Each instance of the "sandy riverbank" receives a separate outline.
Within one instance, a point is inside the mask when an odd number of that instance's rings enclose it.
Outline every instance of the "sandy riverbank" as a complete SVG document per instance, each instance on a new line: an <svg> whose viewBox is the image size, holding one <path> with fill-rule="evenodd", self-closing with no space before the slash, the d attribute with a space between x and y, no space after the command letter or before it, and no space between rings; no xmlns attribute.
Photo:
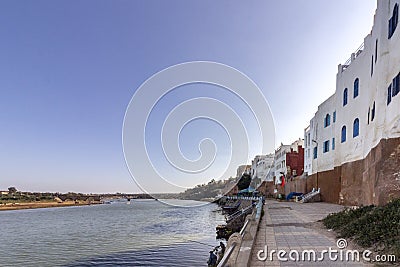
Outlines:
<svg viewBox="0 0 400 267"><path fill-rule="evenodd" d="M5 210L13 210L28 209L45 208L58 207L79 206L87 205L102 204L99 202L90 202L92 203L82 202L67 201L65 202L60 202L62 203L54 202L36 202L18 203L14 203L0 204L0 211Z"/></svg>

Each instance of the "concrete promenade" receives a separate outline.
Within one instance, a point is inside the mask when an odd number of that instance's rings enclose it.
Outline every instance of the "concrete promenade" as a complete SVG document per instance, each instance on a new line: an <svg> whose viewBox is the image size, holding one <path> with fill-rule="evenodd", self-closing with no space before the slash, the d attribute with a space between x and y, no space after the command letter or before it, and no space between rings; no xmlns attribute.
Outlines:
<svg viewBox="0 0 400 267"><path fill-rule="evenodd" d="M260 261L257 256L259 250L265 250L265 245L268 245L268 254L273 250L285 250L287 254L284 256L288 259L290 250L298 250L301 258L302 251L311 249L317 252L319 258L321 251L326 250L330 247L337 250L336 239L334 235L326 230L320 229L313 223L323 218L330 213L341 211L343 207L338 205L319 202L315 203L280 202L272 200L267 200L264 206L264 215L261 220L252 252L250 266L258 267L259 266L373 266L358 262L334 261L329 260L328 254L325 254L324 261L278 261L276 252L272 262L269 257L264 261ZM259 255L264 256L265 254Z"/></svg>

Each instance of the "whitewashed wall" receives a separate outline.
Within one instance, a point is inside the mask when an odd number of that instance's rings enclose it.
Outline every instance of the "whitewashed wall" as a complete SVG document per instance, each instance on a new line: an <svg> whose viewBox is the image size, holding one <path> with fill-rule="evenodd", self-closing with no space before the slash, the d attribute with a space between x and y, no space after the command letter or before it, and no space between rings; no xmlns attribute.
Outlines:
<svg viewBox="0 0 400 267"><path fill-rule="evenodd" d="M400 71L400 22L392 37L388 40L388 23L396 3L400 5L400 0L377 1L377 8L371 33L364 38L364 49L352 56L351 63L347 66L339 65L336 82L336 92L318 107L318 111L310 122L309 131L318 145L318 158L312 160L312 172L329 170L344 163L362 159L378 144L381 139L400 137L400 93L392 98L392 102L387 106L387 90L393 79ZM359 121L359 136L353 138L353 122L357 117ZM355 99L353 95L353 87L355 78L359 78L359 94ZM324 129L324 119L327 113L331 113L331 125ZM330 151L323 154L323 142L330 139ZM343 107L343 93L345 88L348 88L348 104ZM341 128L346 125L346 141L341 144ZM375 117L372 122L372 110L375 102ZM335 150L332 150L332 137L335 137ZM305 154L305 169L310 159ZM336 122L333 123L333 111L336 111ZM371 76L371 64L373 64L373 72ZM315 142L311 147L316 146ZM313 153L311 148L311 158ZM368 112L370 115L368 120Z"/></svg>
<svg viewBox="0 0 400 267"><path fill-rule="evenodd" d="M272 170L274 166L274 154L270 154L266 155L256 155L252 162L251 175L252 173L252 179L257 178L261 179L262 180L272 181L273 179L273 170Z"/></svg>
<svg viewBox="0 0 400 267"><path fill-rule="evenodd" d="M313 141L312 141L314 137L313 137L310 126L308 126L304 131L304 173L307 174L311 174L312 172L312 167L313 149Z"/></svg>

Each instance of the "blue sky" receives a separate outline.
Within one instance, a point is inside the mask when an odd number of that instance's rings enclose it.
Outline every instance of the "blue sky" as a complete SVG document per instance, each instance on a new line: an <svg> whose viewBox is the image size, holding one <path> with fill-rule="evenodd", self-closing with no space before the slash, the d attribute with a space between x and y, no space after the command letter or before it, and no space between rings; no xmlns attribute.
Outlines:
<svg viewBox="0 0 400 267"><path fill-rule="evenodd" d="M291 1L122 1L49 1L2 0L0 7L0 190L12 185L22 190L42 191L117 192L135 192L139 190L130 177L125 165L121 142L122 126L125 110L136 89L153 74L169 66L188 61L201 60L214 61L229 65L248 75L261 89L270 105L276 124L276 143L288 143L300 137L319 104L334 93L337 65L345 61L371 30L376 3L372 0L345 0L327 1L313 0ZM183 145L183 152L191 156L192 139ZM212 135L220 136L218 127L209 125ZM197 133L206 126L194 126Z"/></svg>

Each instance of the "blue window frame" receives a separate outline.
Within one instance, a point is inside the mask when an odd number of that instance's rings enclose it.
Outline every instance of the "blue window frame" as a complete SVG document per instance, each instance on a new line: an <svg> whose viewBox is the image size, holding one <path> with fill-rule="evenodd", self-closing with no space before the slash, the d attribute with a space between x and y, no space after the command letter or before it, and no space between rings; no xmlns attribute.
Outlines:
<svg viewBox="0 0 400 267"><path fill-rule="evenodd" d="M368 112L367 124L369 125L370 121L370 114L371 112L369 107Z"/></svg>
<svg viewBox="0 0 400 267"><path fill-rule="evenodd" d="M346 126L343 126L341 132L341 143L344 143L346 140Z"/></svg>
<svg viewBox="0 0 400 267"><path fill-rule="evenodd" d="M356 118L353 123L353 138L358 136L359 134L359 120L360 119Z"/></svg>
<svg viewBox="0 0 400 267"><path fill-rule="evenodd" d="M333 114L333 123L337 122L336 121L336 111L334 111Z"/></svg>
<svg viewBox="0 0 400 267"><path fill-rule="evenodd" d="M371 76L372 77L374 69L374 57L372 54L371 61L371 74L370 72Z"/></svg>
<svg viewBox="0 0 400 267"><path fill-rule="evenodd" d="M389 105L392 100L392 85L390 84L387 90L387 105Z"/></svg>
<svg viewBox="0 0 400 267"><path fill-rule="evenodd" d="M388 31L388 39L390 39L394 33L396 29L398 22L398 4L396 3L394 7L392 16L389 20Z"/></svg>
<svg viewBox="0 0 400 267"><path fill-rule="evenodd" d="M335 150L335 138L332 138L332 150Z"/></svg>
<svg viewBox="0 0 400 267"><path fill-rule="evenodd" d="M371 122L374 120L375 116L375 101L374 101L371 114Z"/></svg>
<svg viewBox="0 0 400 267"><path fill-rule="evenodd" d="M353 98L356 98L359 94L359 78L356 78L354 82L354 87Z"/></svg>
<svg viewBox="0 0 400 267"><path fill-rule="evenodd" d="M316 159L317 157L318 151L317 147L318 146L314 147L313 152L313 158Z"/></svg>
<svg viewBox="0 0 400 267"><path fill-rule="evenodd" d="M324 141L323 148L323 153L329 152L329 148L330 144L329 140L325 140L327 141Z"/></svg>
<svg viewBox="0 0 400 267"><path fill-rule="evenodd" d="M345 88L343 94L343 106L347 105L348 101L348 90L349 89Z"/></svg>
<svg viewBox="0 0 400 267"><path fill-rule="evenodd" d="M331 115L327 114L324 120L324 127L328 127L330 124L330 116Z"/></svg>
<svg viewBox="0 0 400 267"><path fill-rule="evenodd" d="M400 91L400 73L393 79L392 86L392 97L396 96Z"/></svg>

